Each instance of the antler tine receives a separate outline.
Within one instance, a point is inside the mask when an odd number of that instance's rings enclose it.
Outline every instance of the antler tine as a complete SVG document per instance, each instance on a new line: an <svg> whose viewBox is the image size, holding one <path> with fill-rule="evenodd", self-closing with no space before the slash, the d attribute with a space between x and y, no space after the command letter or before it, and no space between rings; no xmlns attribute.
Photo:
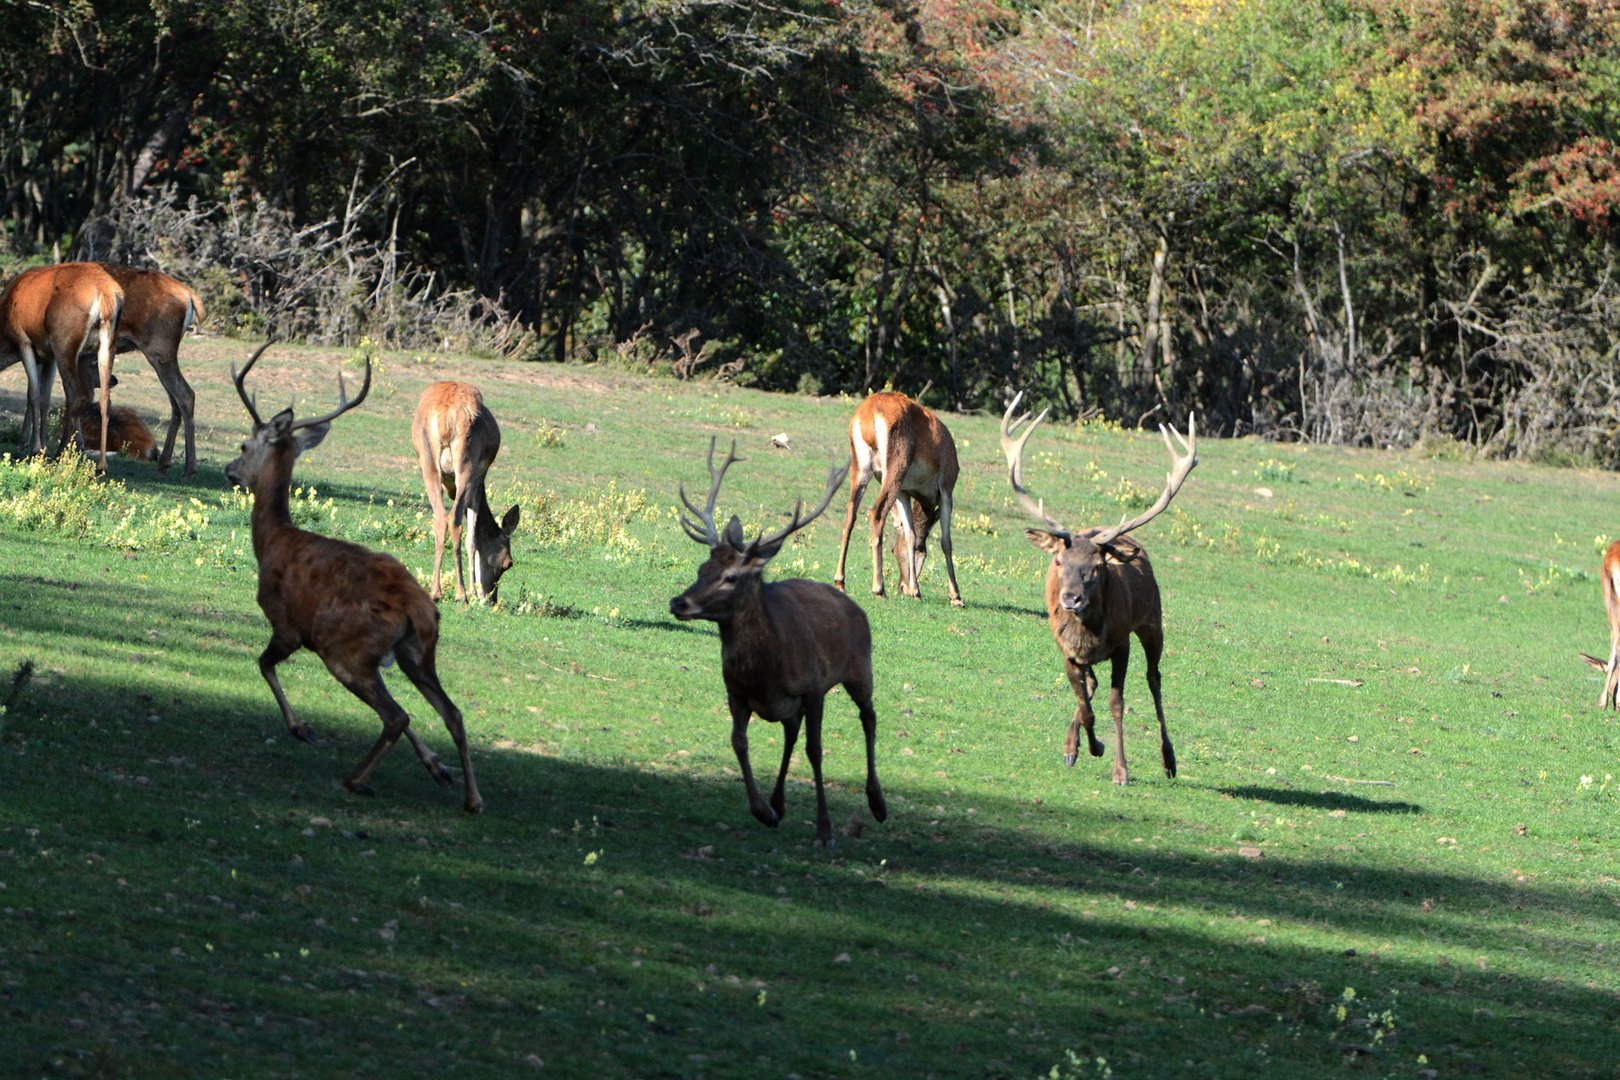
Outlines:
<svg viewBox="0 0 1620 1080"><path fill-rule="evenodd" d="M719 532L714 521L714 512L721 484L729 466L743 460L735 454L736 443L734 439L725 461L716 469L713 460L717 437L711 436L707 462L711 478L711 485L705 507L701 510L691 502L684 489L684 482L678 485L679 496L686 509L696 516L695 522L678 512L678 518L683 529L690 538L716 548L720 543Z"/></svg>
<svg viewBox="0 0 1620 1080"><path fill-rule="evenodd" d="M1172 459L1172 470L1168 475L1165 489L1149 509L1137 517L1090 537L1093 543L1101 546L1146 523L1166 509L1198 461L1196 451L1196 417L1190 414L1188 435L1185 439L1172 426L1160 425L1160 431ZM1171 439L1173 433L1186 452L1178 453Z"/></svg>
<svg viewBox="0 0 1620 1080"><path fill-rule="evenodd" d="M841 485L848 471L847 465L834 460L830 466L826 487L821 501L808 517L801 517L803 502L802 497L797 500L788 525L777 532L767 536L763 531L752 546L756 548L774 545L783 541L792 534L806 527L824 512L829 506L833 496Z"/></svg>
<svg viewBox="0 0 1620 1080"><path fill-rule="evenodd" d="M256 427L264 425L256 409L256 391L250 399L244 387L244 380L249 372L272 343L273 338L267 340L256 349L243 369L238 373L233 363L231 367L231 376L240 397Z"/></svg>
<svg viewBox="0 0 1620 1080"><path fill-rule="evenodd" d="M364 381L359 395L352 401L348 399L344 377L340 367L338 375L340 390L340 403L338 408L329 413L312 419L299 421L291 425L291 430L303 429L329 423L344 413L359 406L365 399L370 389L373 368L371 354L366 355L366 369Z"/></svg>
<svg viewBox="0 0 1620 1080"><path fill-rule="evenodd" d="M1034 500L1022 484L1022 457L1025 446L1030 436L1046 416L1049 410L1043 410L1016 438L1014 433L1029 419L1027 413L1014 418L1013 414L1021 402L1022 396L1021 390L1009 405L1002 419L1000 434L1001 445L1009 467L1009 479L1021 506L1030 514L1043 523L1048 531L1056 535L1068 536L1070 532L1044 511L1044 502Z"/></svg>

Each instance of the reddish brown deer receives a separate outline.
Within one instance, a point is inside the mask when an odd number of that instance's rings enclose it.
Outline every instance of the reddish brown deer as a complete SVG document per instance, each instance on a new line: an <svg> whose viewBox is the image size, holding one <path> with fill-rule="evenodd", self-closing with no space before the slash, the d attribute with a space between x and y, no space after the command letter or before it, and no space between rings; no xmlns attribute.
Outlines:
<svg viewBox="0 0 1620 1080"><path fill-rule="evenodd" d="M78 356L91 342L98 359L101 394L102 430L106 431L106 410L109 406L115 333L123 303L123 292L112 277L93 263L66 263L24 271L0 293L0 369L20 360L27 374L28 400L22 427L22 451L31 454L46 448L48 408L57 372L61 375L68 404L63 413L58 453L66 445L72 418L80 406L91 400L91 393L81 374ZM106 444L100 444L100 469L106 469Z"/></svg>
<svg viewBox="0 0 1620 1080"><path fill-rule="evenodd" d="M152 460L158 457L156 442L150 429L133 409L115 406L108 409L108 431L107 445L115 452L136 460ZM82 440L87 444L100 444L101 414L97 403L87 402L80 406L76 418Z"/></svg>
<svg viewBox="0 0 1620 1080"><path fill-rule="evenodd" d="M1579 654L1587 663L1605 673L1605 682L1597 707L1614 709L1620 706L1620 653L1620 541L1616 541L1607 548L1601 564L1602 589L1611 635L1611 649L1607 663L1587 654Z"/></svg>
<svg viewBox="0 0 1620 1080"><path fill-rule="evenodd" d="M258 603L272 626L272 639L259 658L260 671L275 697L291 735L313 743L311 729L293 714L274 668L303 646L313 650L344 687L377 712L384 732L343 786L352 793L373 794L365 781L381 758L403 733L432 777L443 786L455 782L443 763L411 732L409 714L390 696L378 669L397 660L401 669L441 717L459 752L467 812L479 812L483 805L475 781L461 714L440 685L435 666L440 621L437 608L406 568L393 557L295 527L289 513L289 485L297 456L323 441L333 420L364 401L372 380L370 360L359 396L349 401L340 371L340 404L336 410L314 419L295 422L291 407L263 422L242 383L268 345L261 345L240 373L232 371L233 381L254 425L240 456L225 468L226 479L253 492L252 538L259 569Z"/></svg>
<svg viewBox="0 0 1620 1080"><path fill-rule="evenodd" d="M1097 686L1094 664L1107 660L1112 670L1109 703L1115 729L1114 784L1128 783L1123 730L1123 690L1128 664L1131 633L1139 638L1148 664L1147 679L1158 719L1163 767L1168 777L1176 776L1176 758L1167 730L1162 703L1159 665L1163 647L1161 593L1144 549L1128 533L1152 520L1167 507L1197 463L1195 420L1190 418L1188 437L1160 426L1173 463L1164 491L1147 511L1112 528L1092 528L1077 534L1067 530L1045 512L1043 504L1032 499L1022 483L1022 454L1029 437L1047 413L1043 412L1019 435L1014 435L1028 414L1013 418L1022 394L1009 405L1001 422L1001 444L1008 463L1011 484L1022 507L1043 525L1025 531L1033 545L1053 556L1046 575L1045 596L1051 632L1064 661L1066 673L1078 703L1065 743L1065 764L1072 767L1077 761L1079 729L1084 727L1091 756L1101 756L1105 749L1094 733L1092 698ZM1172 432L1185 450L1179 456L1171 440Z"/></svg>
<svg viewBox="0 0 1620 1080"><path fill-rule="evenodd" d="M476 387L462 382L445 381L432 384L423 392L413 422L412 437L432 511L435 546L430 597L436 601L442 596L441 571L447 526L455 555L457 600L468 601L464 560L472 566L473 592L479 600L497 601L499 578L513 565L510 539L520 519L520 507L514 504L497 524L488 506L485 478L500 449L500 427ZM464 524L470 512L473 522L463 551ZM448 514L445 508L446 495L452 502Z"/></svg>
<svg viewBox="0 0 1620 1080"><path fill-rule="evenodd" d="M173 455L178 429L184 423L184 477L191 478L196 472L194 425L195 394L179 369L178 351L181 340L192 327L203 319L203 308L195 292L174 278L158 271L105 263L99 264L122 288L125 300L117 327L115 348L119 353L137 349L144 355L167 394L171 408L166 438L157 460L160 474L167 472Z"/></svg>
<svg viewBox="0 0 1620 1080"><path fill-rule="evenodd" d="M734 515L722 534L714 523L715 504L725 472L737 460L734 446L717 469L712 438L707 459L712 483L705 507L698 509L680 488L681 501L692 516L681 513L681 525L688 536L711 549L692 586L669 602L671 613L679 620L705 619L718 624L722 649L722 670L732 722L732 745L738 759L752 815L768 826L777 827L783 815L785 779L802 724L806 734L806 752L815 778L817 840L825 847L833 841L823 784L821 727L826 693L840 683L857 706L865 738L867 802L878 822L886 820L886 804L875 769L876 715L872 705L871 633L864 611L847 596L825 584L798 578L765 584L762 571L790 536L823 514L844 477L842 465L831 468L822 502L805 518L800 499L785 528L746 542L740 520ZM747 731L753 713L783 726L784 748L776 784L768 803L761 795L751 770Z"/></svg>
<svg viewBox="0 0 1620 1080"><path fill-rule="evenodd" d="M940 545L946 561L950 598L953 606L962 606L954 569L951 529L952 500L959 469L954 442L948 430L930 410L900 393L878 392L863 400L850 425L851 458L849 468L850 491L834 585L844 589L847 551L864 491L873 474L880 476L880 489L870 512L874 595L885 596L882 555L884 520L893 511L899 526L895 549L902 594L920 598L918 581L926 556L927 536L937 520L941 526Z"/></svg>

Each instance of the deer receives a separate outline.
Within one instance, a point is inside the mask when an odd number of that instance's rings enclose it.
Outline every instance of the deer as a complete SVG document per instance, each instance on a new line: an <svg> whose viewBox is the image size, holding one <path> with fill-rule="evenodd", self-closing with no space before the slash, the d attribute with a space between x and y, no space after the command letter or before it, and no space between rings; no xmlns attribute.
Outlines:
<svg viewBox="0 0 1620 1080"><path fill-rule="evenodd" d="M436 671L439 611L406 567L392 556L295 527L289 512L289 489L295 460L325 438L334 420L363 403L371 384L372 367L369 356L361 392L351 402L340 370L338 408L316 418L296 422L291 406L263 422L243 382L270 344L268 340L256 350L239 374L232 366L232 380L252 422L252 432L241 445L241 455L224 468L228 481L252 492L251 536L259 571L257 600L271 626L273 636L259 658L259 669L279 706L290 735L311 744L315 733L295 715L276 676L276 666L303 647L315 652L338 682L377 713L384 731L356 769L342 782L346 791L369 796L375 793L366 781L376 764L403 734L435 782L447 787L455 782L443 763L410 729L410 717L388 692L379 669L395 662L442 719L458 751L463 777L465 811L477 814L484 806L474 776L461 714L442 687Z"/></svg>
<svg viewBox="0 0 1620 1080"><path fill-rule="evenodd" d="M1129 779L1125 753L1123 688L1128 667L1131 635L1138 637L1147 662L1147 680L1158 719L1162 762L1167 778L1176 777L1176 758L1163 711L1159 665L1164 645L1161 593L1145 550L1130 534L1166 510L1196 464L1196 419L1190 416L1185 440L1174 428L1159 427L1173 463L1163 492L1146 511L1113 527L1088 529L1075 533L1056 522L1023 486L1022 456L1029 437L1047 414L1045 410L1024 428L1028 413L1013 417L1022 397L1020 392L1009 405L1001 421L1000 442L1008 464L1010 482L1020 506L1042 526L1025 530L1032 545L1052 556L1045 578L1045 600L1051 631L1078 703L1065 740L1064 765L1073 768L1078 758L1078 733L1083 726L1091 756L1102 757L1105 746L1095 737L1092 698L1098 685L1093 666L1105 660L1111 663L1109 705L1115 728L1114 784L1125 785ZM1172 432L1184 450L1179 455L1171 439Z"/></svg>
<svg viewBox="0 0 1620 1080"><path fill-rule="evenodd" d="M1611 634L1611 649L1607 663L1585 653L1578 654L1590 665L1605 673L1605 682L1597 704L1599 708L1615 709L1620 706L1620 666L1620 541L1614 541L1606 550L1601 563L1602 591Z"/></svg>
<svg viewBox="0 0 1620 1080"><path fill-rule="evenodd" d="M430 595L435 602L442 597L441 570L447 528L455 555L457 600L468 603L464 560L472 566L473 590L480 601L497 602L499 578L513 566L510 537L520 521L520 507L514 504L497 524L488 506L485 478L500 449L500 429L477 388L464 382L445 381L432 384L422 394L412 424L412 439L433 513L434 562ZM470 511L473 527L465 532L466 544L463 552L464 525ZM446 496L452 501L448 513L445 507Z"/></svg>
<svg viewBox="0 0 1620 1080"><path fill-rule="evenodd" d="M136 460L155 460L158 456L156 442L150 429L133 409L119 405L108 408L108 446L115 452ZM82 439L86 444L100 442L101 416L97 403L85 402L74 415Z"/></svg>
<svg viewBox="0 0 1620 1080"><path fill-rule="evenodd" d="M110 275L93 263L65 263L23 271L0 294L0 369L20 361L25 368L29 395L22 427L21 450L28 455L45 450L49 404L57 372L61 374L67 401L62 420L58 454L65 447L74 413L92 397L77 358L90 343L98 359L103 434L107 427L115 336L124 301L122 289ZM99 469L106 471L107 446L104 437L100 445Z"/></svg>
<svg viewBox="0 0 1620 1080"><path fill-rule="evenodd" d="M178 429L184 424L184 477L189 479L197 472L194 433L195 394L179 368L178 349L185 334L205 316L197 294L172 276L159 271L107 263L97 264L119 284L124 294L124 304L117 328L115 352L141 351L169 397L171 410L164 446L157 458L159 475L166 474L172 461Z"/></svg>
<svg viewBox="0 0 1620 1080"><path fill-rule="evenodd" d="M824 583L797 578L765 583L763 570L790 537L824 513L845 474L841 464L831 467L821 503L806 517L799 499L785 528L747 540L735 514L722 532L715 526L715 505L727 469L738 461L734 440L724 462L715 467L715 440L711 437L708 458L711 485L705 506L698 508L680 485L680 524L687 535L710 550L692 585L670 601L670 613L680 621L705 620L717 623L721 641L722 672L732 724L732 746L738 760L752 816L767 826L777 827L784 815L784 782L802 726L806 733L806 751L816 783L816 841L825 848L834 843L823 784L821 736L825 697L834 686L842 685L857 707L865 739L867 803L878 823L887 819L886 803L875 768L876 715L872 702L871 631L864 611L848 596ZM749 763L748 726L754 713L783 727L784 749L774 790L768 802L761 794Z"/></svg>
<svg viewBox="0 0 1620 1080"><path fill-rule="evenodd" d="M903 595L920 598L918 582L926 556L927 537L936 521L941 525L940 545L946 561L951 605L962 606L954 568L951 531L952 500L959 469L953 437L932 411L903 394L888 391L871 394L858 407L850 426L849 498L833 586L844 589L847 552L863 494L874 473L880 478L880 488L870 512L874 596L885 597L882 558L884 522L892 510L898 524L894 551Z"/></svg>

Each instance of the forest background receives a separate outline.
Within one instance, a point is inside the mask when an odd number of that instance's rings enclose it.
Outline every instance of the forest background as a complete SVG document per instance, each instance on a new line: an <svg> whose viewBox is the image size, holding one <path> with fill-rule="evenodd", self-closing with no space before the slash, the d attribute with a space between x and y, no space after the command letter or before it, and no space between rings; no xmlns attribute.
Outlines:
<svg viewBox="0 0 1620 1080"><path fill-rule="evenodd" d="M1615 237L1620 196L1620 7L1608 0L922 0L626 0L599 2L0 0L0 258L7 268L59 258L112 258L167 269L202 293L213 328L331 343L463 349L552 361L602 361L810 394L897 387L947 409L999 408L1012 388L1126 424L1193 411L1218 433L1380 446L1432 443L1496 455L1620 465Z"/></svg>

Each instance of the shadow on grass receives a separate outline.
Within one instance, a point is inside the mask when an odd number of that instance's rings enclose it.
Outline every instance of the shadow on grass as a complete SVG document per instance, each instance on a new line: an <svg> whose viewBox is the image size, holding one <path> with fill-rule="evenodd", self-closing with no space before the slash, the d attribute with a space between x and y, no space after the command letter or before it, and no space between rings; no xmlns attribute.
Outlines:
<svg viewBox="0 0 1620 1080"><path fill-rule="evenodd" d="M1328 791L1313 792L1255 785L1216 789L1221 793L1236 798L1265 801L1281 805L1300 806L1329 811L1339 810L1358 813L1419 814L1424 812L1420 805L1401 801L1382 801L1342 792Z"/></svg>

